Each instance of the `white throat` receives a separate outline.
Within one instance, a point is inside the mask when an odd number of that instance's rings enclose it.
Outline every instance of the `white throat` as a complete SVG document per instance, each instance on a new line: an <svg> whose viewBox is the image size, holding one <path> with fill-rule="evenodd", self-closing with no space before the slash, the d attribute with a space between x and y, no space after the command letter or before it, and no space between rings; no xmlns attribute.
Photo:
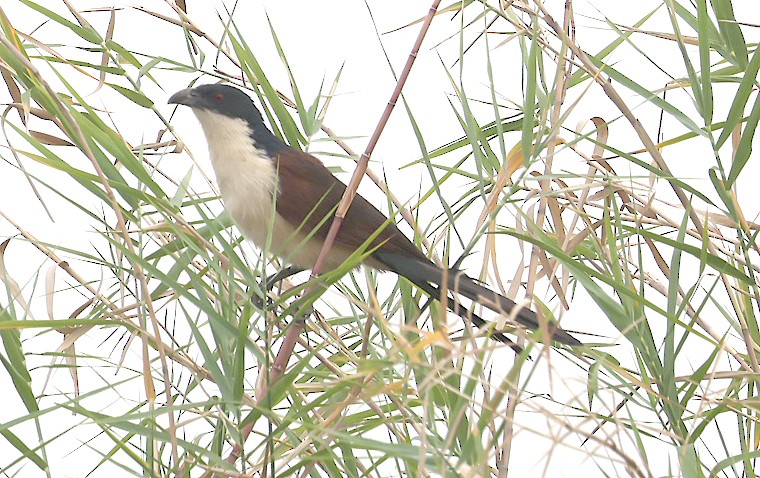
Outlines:
<svg viewBox="0 0 760 478"><path fill-rule="evenodd" d="M262 149L258 148L251 136L248 123L244 120L205 110L193 108L194 112L202 126L208 145L210 157L225 208L247 237L261 248L265 247L273 215L273 195L277 184L276 172L273 162Z"/></svg>

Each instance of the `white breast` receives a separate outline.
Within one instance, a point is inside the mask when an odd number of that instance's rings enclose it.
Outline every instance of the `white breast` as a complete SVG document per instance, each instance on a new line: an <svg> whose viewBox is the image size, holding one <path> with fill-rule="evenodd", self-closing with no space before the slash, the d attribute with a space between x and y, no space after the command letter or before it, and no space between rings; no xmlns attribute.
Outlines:
<svg viewBox="0 0 760 478"><path fill-rule="evenodd" d="M206 136L211 161L226 210L248 238L261 248L265 247L273 214L273 195L276 185L276 172L272 162L263 151L257 148L249 134L249 128L244 120L207 111L193 109Z"/></svg>

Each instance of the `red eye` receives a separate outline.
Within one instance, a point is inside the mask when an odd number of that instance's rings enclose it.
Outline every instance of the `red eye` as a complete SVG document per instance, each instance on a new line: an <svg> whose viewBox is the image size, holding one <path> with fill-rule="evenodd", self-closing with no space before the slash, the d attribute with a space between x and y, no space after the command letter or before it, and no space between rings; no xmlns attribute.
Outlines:
<svg viewBox="0 0 760 478"><path fill-rule="evenodd" d="M224 100L224 94L222 93L214 93L212 97L213 101L217 103L222 103Z"/></svg>

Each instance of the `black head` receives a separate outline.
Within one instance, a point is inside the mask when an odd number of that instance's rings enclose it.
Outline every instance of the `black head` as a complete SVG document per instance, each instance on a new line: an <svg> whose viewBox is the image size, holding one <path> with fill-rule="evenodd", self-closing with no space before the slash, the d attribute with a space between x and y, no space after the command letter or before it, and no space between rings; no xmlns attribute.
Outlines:
<svg viewBox="0 0 760 478"><path fill-rule="evenodd" d="M261 114L249 96L241 90L232 86L220 84L206 84L194 88L190 88L179 91L169 98L168 103L189 106L196 112L203 111L246 121L250 128L250 134L257 146L263 148L272 155L287 146L271 132L265 125Z"/></svg>
<svg viewBox="0 0 760 478"><path fill-rule="evenodd" d="M244 119L254 126L263 122L262 115L254 105L250 97L241 90L232 86L219 84L206 84L196 87L182 90L172 95L167 103L185 105L195 109L200 109L223 114L230 117Z"/></svg>

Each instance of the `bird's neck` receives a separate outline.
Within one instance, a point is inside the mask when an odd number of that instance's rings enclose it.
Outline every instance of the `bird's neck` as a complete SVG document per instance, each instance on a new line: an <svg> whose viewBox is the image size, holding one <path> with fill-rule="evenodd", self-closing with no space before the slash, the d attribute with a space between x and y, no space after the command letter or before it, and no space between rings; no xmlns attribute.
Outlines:
<svg viewBox="0 0 760 478"><path fill-rule="evenodd" d="M252 124L252 120L231 117L211 111L200 109L193 110L201 125L209 145L216 144L226 144L237 145L243 148L248 146L240 143L242 138L250 137L255 148L262 150L272 157L288 146L277 137L262 123Z"/></svg>
<svg viewBox="0 0 760 478"><path fill-rule="evenodd" d="M250 237L251 229L260 228L267 229L266 223L272 212L272 198L277 186L277 174L273 158L276 153L277 144L274 140L279 141L270 132L271 138L253 133L247 121L204 110L195 111L208 142L209 154L225 207L230 214Z"/></svg>

